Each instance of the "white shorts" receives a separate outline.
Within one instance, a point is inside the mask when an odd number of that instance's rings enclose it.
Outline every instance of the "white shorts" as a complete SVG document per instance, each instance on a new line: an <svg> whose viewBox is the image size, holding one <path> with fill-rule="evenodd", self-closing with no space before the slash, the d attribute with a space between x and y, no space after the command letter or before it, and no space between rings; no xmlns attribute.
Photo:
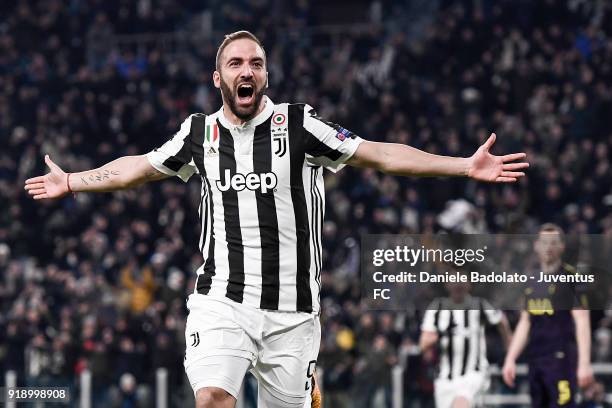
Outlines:
<svg viewBox="0 0 612 408"><path fill-rule="evenodd" d="M478 405L482 396L489 387L490 381L489 377L485 373L479 372L472 372L451 380L445 379L436 379L434 383L434 391L436 408L450 408L456 397L463 397L471 403L470 405Z"/></svg>
<svg viewBox="0 0 612 408"><path fill-rule="evenodd" d="M226 299L221 299L199 294L191 294L187 303L189 314L187 318L185 335L186 341L185 370L195 394L201 387L219 387L237 398L246 372L250 370L258 381L258 407L302 407L310 393L310 379L313 375L319 350L321 334L319 316L307 313L270 311L258 309Z"/></svg>

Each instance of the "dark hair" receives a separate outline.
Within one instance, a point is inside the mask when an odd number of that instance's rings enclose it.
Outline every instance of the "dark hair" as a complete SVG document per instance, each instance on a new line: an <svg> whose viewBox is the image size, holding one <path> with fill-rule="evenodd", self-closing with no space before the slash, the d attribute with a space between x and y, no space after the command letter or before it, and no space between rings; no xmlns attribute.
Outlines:
<svg viewBox="0 0 612 408"><path fill-rule="evenodd" d="M563 242L565 238L565 236L564 232L562 228L556 224L552 223L543 223L539 229L538 234L547 233L557 233L561 239Z"/></svg>
<svg viewBox="0 0 612 408"><path fill-rule="evenodd" d="M225 35L223 40L219 46L217 51L215 64L216 70L220 70L220 57L224 49L232 42L239 39L249 39L253 41L262 49L264 56L264 62L266 59L266 54L263 46L261 42L255 35L248 31L244 30L241 30Z"/></svg>

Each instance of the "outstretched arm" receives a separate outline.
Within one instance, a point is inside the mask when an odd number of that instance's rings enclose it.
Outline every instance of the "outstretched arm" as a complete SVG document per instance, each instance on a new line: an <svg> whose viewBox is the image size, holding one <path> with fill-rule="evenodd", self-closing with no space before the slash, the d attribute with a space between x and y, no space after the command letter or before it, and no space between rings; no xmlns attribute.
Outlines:
<svg viewBox="0 0 612 408"><path fill-rule="evenodd" d="M406 145L365 141L359 145L354 155L349 159L348 164L359 167L373 168L390 174L406 176L466 176L480 181L493 182L514 182L525 175L521 170L525 169L530 165L526 162L513 162L526 158L526 153L517 153L500 156L493 155L489 152L497 137L493 133L489 138L471 157L465 158L442 156L428 153Z"/></svg>
<svg viewBox="0 0 612 408"><path fill-rule="evenodd" d="M47 174L26 180L25 189L35 200L59 198L69 193L82 191L91 192L103 192L119 190L134 187L149 181L160 180L169 176L156 170L150 163L145 155L133 156L124 156L95 169L76 173L66 173L46 155L45 161L50 170Z"/></svg>

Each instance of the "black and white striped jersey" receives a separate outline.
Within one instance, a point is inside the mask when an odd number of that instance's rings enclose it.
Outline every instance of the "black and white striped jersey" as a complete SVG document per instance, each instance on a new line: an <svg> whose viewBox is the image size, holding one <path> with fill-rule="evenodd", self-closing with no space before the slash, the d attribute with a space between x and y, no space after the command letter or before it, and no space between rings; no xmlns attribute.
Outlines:
<svg viewBox="0 0 612 408"><path fill-rule="evenodd" d="M322 168L338 171L354 153L362 140L350 131L319 118L310 106L303 104L275 104L266 96L266 105L261 113L243 125L234 125L228 122L221 109L212 115L193 114L183 122L179 131L165 144L147 154L150 164L165 174L177 176L186 181L196 172L202 179L200 211L201 231L199 246L205 262L198 270L195 293L229 299L263 309L319 313L321 275L321 234L325 203Z"/></svg>
<svg viewBox="0 0 612 408"><path fill-rule="evenodd" d="M464 310L458 310L456 305L448 298L439 298L433 301L425 313L421 327L422 331L436 332L439 336L440 357L438 378L445 379L453 379L471 372L486 372L488 365L486 350L485 325L498 325L503 317L502 311L496 309L486 300L476 297L468 297L461 306L465 305Z"/></svg>

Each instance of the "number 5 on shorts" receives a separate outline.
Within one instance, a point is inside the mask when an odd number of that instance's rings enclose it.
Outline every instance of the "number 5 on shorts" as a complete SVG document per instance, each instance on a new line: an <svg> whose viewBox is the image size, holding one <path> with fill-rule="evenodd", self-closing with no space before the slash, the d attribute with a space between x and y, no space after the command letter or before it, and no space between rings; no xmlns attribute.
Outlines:
<svg viewBox="0 0 612 408"><path fill-rule="evenodd" d="M307 380L305 386L305 390L309 390L310 389L310 385L312 381L312 377L313 377L316 365L316 360L313 360L309 362L307 370Z"/></svg>
<svg viewBox="0 0 612 408"><path fill-rule="evenodd" d="M560 405L564 405L571 401L571 391L569 383L569 381L565 380L560 380L558 383L558 404Z"/></svg>

